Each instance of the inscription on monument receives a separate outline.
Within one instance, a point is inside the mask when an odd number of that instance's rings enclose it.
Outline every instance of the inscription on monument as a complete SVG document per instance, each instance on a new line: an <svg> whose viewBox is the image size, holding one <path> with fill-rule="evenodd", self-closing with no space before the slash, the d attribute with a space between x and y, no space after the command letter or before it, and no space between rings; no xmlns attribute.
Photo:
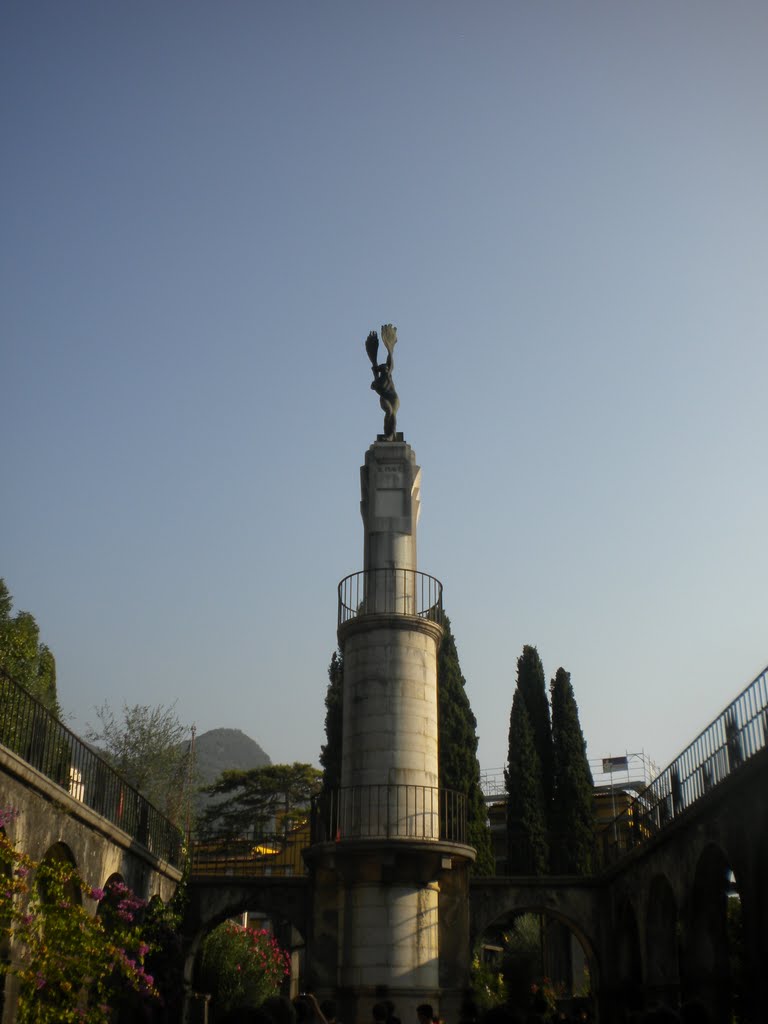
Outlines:
<svg viewBox="0 0 768 1024"><path fill-rule="evenodd" d="M385 466L379 467L380 471L377 478L377 487L389 489L397 487L404 488L404 482L403 473L401 467L395 466Z"/></svg>

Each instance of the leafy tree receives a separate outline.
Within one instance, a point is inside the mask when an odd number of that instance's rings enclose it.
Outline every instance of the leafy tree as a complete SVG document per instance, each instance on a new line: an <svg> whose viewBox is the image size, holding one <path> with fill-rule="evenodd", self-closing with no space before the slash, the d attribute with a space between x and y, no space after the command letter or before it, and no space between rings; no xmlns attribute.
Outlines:
<svg viewBox="0 0 768 1024"><path fill-rule="evenodd" d="M553 851L553 870L564 873L587 874L592 870L592 858L594 839L593 781L586 753L586 745L579 720L578 710L569 673L560 667L551 683L552 733L554 760L554 785L552 830L558 837L557 852Z"/></svg>
<svg viewBox="0 0 768 1024"><path fill-rule="evenodd" d="M549 701L548 703L544 669L539 655L535 646L525 645L517 663L517 688L525 704L532 731L533 741L539 761L541 773L542 789L545 806L545 818L549 817L548 813L553 791L553 752Z"/></svg>
<svg viewBox="0 0 768 1024"><path fill-rule="evenodd" d="M169 706L123 705L121 718L117 718L107 702L95 710L100 727L87 726L86 739L94 744L114 768L175 824L181 825L186 817L191 796L190 787L193 771L193 754L190 742L185 742L190 730L180 722L175 710L175 703Z"/></svg>
<svg viewBox="0 0 768 1024"><path fill-rule="evenodd" d="M19 611L14 617L11 613L13 601L4 580L0 578L0 669L26 689L57 717L62 717L57 699L55 660L49 648L40 641L39 628L34 618L29 612Z"/></svg>
<svg viewBox="0 0 768 1024"><path fill-rule="evenodd" d="M478 739L476 729L477 723L466 692L466 683L461 670L455 641L447 615L444 620L445 635L439 651L437 670L439 741L439 771L440 787L467 794L468 840L478 853L472 870L475 875L494 875L495 866L487 817L487 810L480 784L480 768L477 756Z"/></svg>
<svg viewBox="0 0 768 1024"><path fill-rule="evenodd" d="M505 774L508 797L507 802L507 868L509 874L546 874L548 862L547 824L540 763L534 740L534 735L522 691L518 687L514 693L510 718L508 763Z"/></svg>
<svg viewBox="0 0 768 1024"><path fill-rule="evenodd" d="M312 797L319 790L322 774L319 770L308 764L296 762L292 764L262 766L248 771L238 770L225 771L206 792L218 800L206 809L199 822L200 833L207 836L257 839L268 835L287 834L293 828L307 819Z"/></svg>
<svg viewBox="0 0 768 1024"><path fill-rule="evenodd" d="M321 746L320 760L323 770L323 790L330 791L340 788L341 780L343 714L343 680L344 670L343 655L340 650L333 653L328 670L329 684L326 692L325 703L326 710L325 725L326 743Z"/></svg>

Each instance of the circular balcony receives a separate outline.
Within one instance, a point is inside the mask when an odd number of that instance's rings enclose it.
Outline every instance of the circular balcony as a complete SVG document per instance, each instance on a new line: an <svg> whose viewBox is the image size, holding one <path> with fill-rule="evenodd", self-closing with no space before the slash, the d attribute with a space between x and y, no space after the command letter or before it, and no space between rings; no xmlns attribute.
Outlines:
<svg viewBox="0 0 768 1024"><path fill-rule="evenodd" d="M416 617L443 626L442 585L439 580L425 573L411 569L383 568L358 572L345 577L338 585L338 622L339 626L361 617L371 615L392 615Z"/></svg>
<svg viewBox="0 0 768 1024"><path fill-rule="evenodd" d="M467 802L465 794L435 787L400 784L383 784L345 787L320 793L312 800L312 843L352 840L392 840L425 841L467 845Z"/></svg>

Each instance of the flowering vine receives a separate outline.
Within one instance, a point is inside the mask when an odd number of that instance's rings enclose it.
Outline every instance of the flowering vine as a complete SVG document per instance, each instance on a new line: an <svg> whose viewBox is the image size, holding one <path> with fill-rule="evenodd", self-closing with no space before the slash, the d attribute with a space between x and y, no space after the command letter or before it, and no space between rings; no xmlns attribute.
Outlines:
<svg viewBox="0 0 768 1024"><path fill-rule="evenodd" d="M10 937L11 958L0 966L0 971L17 975L20 985L17 1018L18 1024L109 1024L113 1010L127 998L155 999L158 995L153 976L146 970L146 959L153 946L145 940L137 916L146 904L121 882L112 882L104 889L91 887L69 862L47 858L37 864L16 848L4 831L17 815L12 809L0 809L0 925ZM92 917L80 903L81 894L99 902L99 913Z"/></svg>

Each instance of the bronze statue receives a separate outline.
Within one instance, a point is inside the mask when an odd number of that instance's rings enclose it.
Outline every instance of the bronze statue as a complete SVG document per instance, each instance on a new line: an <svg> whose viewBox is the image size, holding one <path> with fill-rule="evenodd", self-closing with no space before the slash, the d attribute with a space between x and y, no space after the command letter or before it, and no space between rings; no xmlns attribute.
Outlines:
<svg viewBox="0 0 768 1024"><path fill-rule="evenodd" d="M377 364L377 358L379 339L376 331L370 332L365 343L366 350L372 365L372 370L374 377L371 387L379 396L381 407L385 414L384 423L384 440L396 440L396 414L399 407L399 399L395 389L392 374L394 364L393 353L397 338L396 328L390 324L381 326L382 341L389 354L385 363Z"/></svg>

